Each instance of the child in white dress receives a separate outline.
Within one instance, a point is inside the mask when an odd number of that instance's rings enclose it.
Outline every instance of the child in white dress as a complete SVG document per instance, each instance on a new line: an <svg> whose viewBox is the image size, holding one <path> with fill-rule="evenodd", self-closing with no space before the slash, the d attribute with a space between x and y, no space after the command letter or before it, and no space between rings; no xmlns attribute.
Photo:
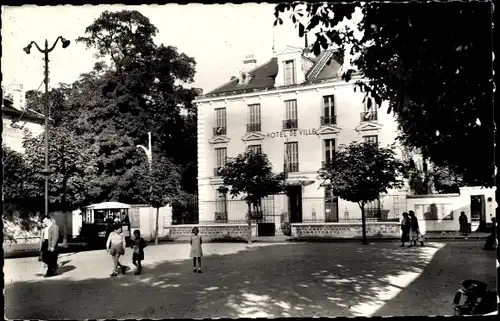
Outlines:
<svg viewBox="0 0 500 321"><path fill-rule="evenodd" d="M203 256L202 249L202 239L200 235L198 235L199 231L197 227L194 227L192 230L193 235L192 235L190 240L191 248L190 255L193 259L193 268L194 266L193 272L195 272L202 273L201 266L201 257ZM196 260L198 263L198 268L197 270Z"/></svg>

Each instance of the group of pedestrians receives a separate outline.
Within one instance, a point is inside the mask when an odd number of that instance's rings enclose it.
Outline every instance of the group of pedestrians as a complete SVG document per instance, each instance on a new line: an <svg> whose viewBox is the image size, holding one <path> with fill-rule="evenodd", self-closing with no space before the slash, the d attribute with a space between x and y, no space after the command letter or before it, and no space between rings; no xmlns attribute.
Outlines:
<svg viewBox="0 0 500 321"><path fill-rule="evenodd" d="M133 250L132 262L137 268L135 275L138 275L142 273L142 265L141 263L144 259L144 248L147 247L147 244L140 234L140 230L134 230L133 237L128 243L122 227L122 224L117 222L113 226L113 231L110 232L106 243L106 248L112 258L113 264L113 270L110 276L117 276L118 273L125 274L126 272L126 267L119 262L120 256L125 255L125 250L128 244Z"/></svg>
<svg viewBox="0 0 500 321"><path fill-rule="evenodd" d="M134 230L132 239L128 243L124 234L121 223L116 222L113 226L113 231L110 232L106 243L106 248L112 258L113 264L113 270L110 276L117 276L119 273L126 274L126 266L122 265L119 260L121 256L125 255L125 250L127 247L127 243L133 249L132 262L136 267L135 275L140 275L142 272L142 262L144 259L144 250L147 246L145 240L141 237L140 230ZM202 250L202 239L196 226L192 230L193 235L191 236L190 243L191 247L190 256L193 260L193 272L202 273L201 266L201 259L203 255Z"/></svg>
<svg viewBox="0 0 500 321"><path fill-rule="evenodd" d="M417 242L420 242L421 246L424 246L424 235L420 232L418 220L415 215L413 211L410 210L407 214L407 211L402 214L403 218L401 221L401 228L402 234L401 239L401 243L400 247L404 247L406 242L410 243L409 247L417 246ZM459 218L459 233L467 239L468 234L472 231L466 215L464 211L461 211ZM483 250L491 250L496 248L495 226L495 219L496 218L492 217L493 226L491 235L487 239Z"/></svg>
<svg viewBox="0 0 500 321"><path fill-rule="evenodd" d="M401 243L400 247L404 247L406 242L410 243L409 247L417 246L418 241L422 247L424 244L424 238L422 233L420 232L418 220L415 215L414 211L410 210L409 212L405 212L402 214L403 218L401 222L401 226L402 234L401 240L402 244Z"/></svg>

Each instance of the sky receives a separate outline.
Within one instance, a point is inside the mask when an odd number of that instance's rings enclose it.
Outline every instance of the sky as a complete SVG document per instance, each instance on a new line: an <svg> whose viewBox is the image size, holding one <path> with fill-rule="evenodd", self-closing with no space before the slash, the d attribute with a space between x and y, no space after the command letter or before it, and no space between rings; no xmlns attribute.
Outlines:
<svg viewBox="0 0 500 321"><path fill-rule="evenodd" d="M59 43L49 55L50 87L55 86L60 83L71 83L78 79L79 75L92 70L95 60L94 51L85 48L83 44L74 42L76 38L84 35L85 29L105 11L137 10L147 17L159 30L155 39L156 44L171 45L195 59L197 63L193 86L202 88L205 93L228 82L243 66L244 55L254 54L258 65L266 62L273 57L273 40L274 4L262 4L251 3L239 5L235 4L212 5L196 4L180 5L176 4L128 6L123 5L75 6L39 6L27 5L15 7L2 6L2 85L8 91L13 84L22 84L25 90L42 88L44 57L33 47L29 56L22 49L33 40L42 48L47 38L50 47L59 35L71 40L70 46L64 50ZM274 37L277 52L286 45L302 47L304 40L298 37L298 33L291 21L284 19L284 24L275 28Z"/></svg>

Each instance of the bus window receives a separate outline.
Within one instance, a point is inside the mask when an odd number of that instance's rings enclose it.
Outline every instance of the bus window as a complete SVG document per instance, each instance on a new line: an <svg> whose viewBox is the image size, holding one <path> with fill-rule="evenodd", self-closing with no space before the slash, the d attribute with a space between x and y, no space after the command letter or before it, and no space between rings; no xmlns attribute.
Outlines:
<svg viewBox="0 0 500 321"><path fill-rule="evenodd" d="M103 223L105 220L105 212L102 210L94 210L94 223Z"/></svg>

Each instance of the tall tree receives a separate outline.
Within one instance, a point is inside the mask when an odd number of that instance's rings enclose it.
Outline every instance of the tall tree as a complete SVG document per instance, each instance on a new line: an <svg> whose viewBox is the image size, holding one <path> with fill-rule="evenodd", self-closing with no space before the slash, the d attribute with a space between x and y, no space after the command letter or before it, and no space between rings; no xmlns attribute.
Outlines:
<svg viewBox="0 0 500 321"><path fill-rule="evenodd" d="M180 171L182 188L189 193L196 193L196 110L191 102L198 92L184 85L192 83L195 72L195 61L171 46L156 45L153 40L158 30L147 18L137 11L124 10L116 12L105 12L86 28L86 34L77 40L84 43L89 48L97 50L99 60L91 71L83 74L71 85L60 84L49 93L53 126L64 127L83 140L90 153L95 153L96 172L88 191L88 201L95 202L114 200L127 203L143 203L149 200L148 189L144 190L137 183L143 176L146 163L136 145L144 143L149 130L155 138L154 154L171 160L176 166L171 169ZM39 92L30 92L28 102L33 109L43 111L44 95Z"/></svg>
<svg viewBox="0 0 500 321"><path fill-rule="evenodd" d="M240 154L234 158L228 160L225 167L221 169L220 174L223 179L223 184L229 189L229 193L234 197L243 195L242 199L247 203L248 209L247 217L248 229L248 243L251 243L251 211L252 205L257 211L257 213L261 213L261 201L264 197L277 194L283 191L285 177L284 173L274 174L272 170L272 166L266 154L260 153L256 153L248 149L245 153Z"/></svg>
<svg viewBox="0 0 500 321"><path fill-rule="evenodd" d="M49 204L52 211L60 210L64 212L65 221L63 234L64 238L63 242L67 245L67 213L85 204L88 200L88 191L96 170L95 155L90 148L86 148L85 141L64 127L51 127L49 145L49 167L52 172L49 177ZM25 192L29 194L33 206L42 210L45 191L44 187L45 177L40 171L44 168L45 140L44 132L36 137L27 132L23 144L26 151L25 156L27 180L29 184L24 184Z"/></svg>
<svg viewBox="0 0 500 321"><path fill-rule="evenodd" d="M356 81L359 88L374 99L378 106L383 101L389 101L388 112L395 112L402 134L401 141L408 146L419 148L424 156L439 166L446 165L462 176L464 184L487 186L493 186L494 167L493 153L492 72L492 47L491 30L492 4L487 2L412 2L404 4L372 2L346 4L340 3L313 3L296 2L278 4L275 9L276 23L282 23L281 14L292 12L292 20L298 27L300 37L307 32L315 33L316 38L312 46L316 54L325 49L336 47L347 51L350 57L349 67L343 76L348 82L356 71L364 77ZM352 19L356 9L362 14L362 20L353 28L342 26L345 19ZM361 31L361 37L357 34L355 29Z"/></svg>
<svg viewBox="0 0 500 321"><path fill-rule="evenodd" d="M125 70L132 65L137 65L144 61L156 47L153 40L159 30L149 21L149 19L136 10L123 10L116 12L104 11L91 25L86 28L85 32L87 36L78 38L76 42L82 42L88 47L96 48L98 52L98 56L110 58L114 62L115 68L119 71Z"/></svg>
<svg viewBox="0 0 500 321"><path fill-rule="evenodd" d="M196 158L195 120L196 112L191 102L196 94L196 90L183 86L192 82L195 71L195 61L171 46L156 45L153 40L158 30L151 22L139 12L126 10L117 12L105 12L86 29L86 35L76 40L86 44L87 47L97 49L99 56L112 62L109 68L102 64L96 66L92 73L81 79L79 87L99 94L94 98L86 96L91 101L90 105L85 99L79 101L87 106L84 121L80 121L79 132L91 132L93 137L89 139L99 143L99 147L108 146L99 152L100 157L109 158L109 153L113 153L113 159L121 164L114 164L116 170L102 170L100 175L104 175L101 182L110 183L101 187L103 195L109 195L114 183L125 176L133 177L137 174L134 168L141 165L142 159L133 159L135 145L142 143L149 130L155 138L155 153L168 158L181 167L174 167L182 172L181 183L186 190L196 191L196 167L192 163ZM123 202L128 198L127 193L120 193ZM112 151L118 144L120 152Z"/></svg>
<svg viewBox="0 0 500 321"><path fill-rule="evenodd" d="M354 142L347 146L342 144L332 156L329 162L324 163L321 169L318 171L319 177L323 181L323 185L331 188L333 194L348 201L357 203L361 209L362 227L362 243L367 244L366 228L365 205L369 202L378 199L381 194L387 193L388 189L396 188L401 186L405 166L403 162L395 158L395 154L392 148L379 147L375 144L363 142L362 143Z"/></svg>

